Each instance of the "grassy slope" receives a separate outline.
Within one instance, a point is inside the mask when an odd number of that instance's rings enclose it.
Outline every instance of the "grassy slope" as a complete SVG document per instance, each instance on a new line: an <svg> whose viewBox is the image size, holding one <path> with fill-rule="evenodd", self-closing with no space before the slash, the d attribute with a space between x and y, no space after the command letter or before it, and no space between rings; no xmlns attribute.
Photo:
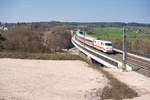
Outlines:
<svg viewBox="0 0 150 100"><path fill-rule="evenodd" d="M122 40L122 36L123 32L122 28L96 28L96 34L94 34L91 36L97 37L101 39L110 40ZM136 36L137 38L138 36L138 39L148 38L146 37L150 36L150 34L135 33L133 32L127 32L127 40L132 41L134 41Z"/></svg>
<svg viewBox="0 0 150 100"><path fill-rule="evenodd" d="M10 58L25 59L33 59L48 60L84 60L82 58L77 55L65 54L56 54L42 53L27 53L23 52L25 53L21 52L0 52L0 58Z"/></svg>
<svg viewBox="0 0 150 100"><path fill-rule="evenodd" d="M102 100L109 99L119 100L131 98L137 97L139 95L135 92L137 91L135 91L130 88L124 83L121 82L114 77L98 65L90 64L89 62L89 67L91 67L101 72L108 78L109 82L109 86L106 86L103 90L101 97L102 97Z"/></svg>

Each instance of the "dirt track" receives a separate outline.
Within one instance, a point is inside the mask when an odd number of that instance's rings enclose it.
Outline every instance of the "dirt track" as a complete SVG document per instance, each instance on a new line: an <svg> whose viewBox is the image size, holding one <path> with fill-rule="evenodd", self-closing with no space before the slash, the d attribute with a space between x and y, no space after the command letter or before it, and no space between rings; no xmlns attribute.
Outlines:
<svg viewBox="0 0 150 100"><path fill-rule="evenodd" d="M101 91L103 87L107 84L107 79L99 72L93 69L89 68L87 64L81 61L59 61L39 60L30 60L10 59L0 59L0 99L4 98L6 100L98 100L98 98L96 98L96 91Z"/></svg>

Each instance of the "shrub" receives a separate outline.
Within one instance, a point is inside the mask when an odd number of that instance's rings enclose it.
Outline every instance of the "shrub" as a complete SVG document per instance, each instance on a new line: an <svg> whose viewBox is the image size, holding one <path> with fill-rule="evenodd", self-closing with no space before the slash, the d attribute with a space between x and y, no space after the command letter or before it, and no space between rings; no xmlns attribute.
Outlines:
<svg viewBox="0 0 150 100"><path fill-rule="evenodd" d="M62 50L63 49L68 49L72 47L71 38L71 32L69 31L64 27L55 27L57 28L53 28L50 33L46 36L46 41L45 45L46 43L46 48L51 52L57 52Z"/></svg>
<svg viewBox="0 0 150 100"><path fill-rule="evenodd" d="M3 44L4 48L7 50L15 51L30 52L41 52L42 46L42 34L38 33L39 32L34 32L29 29L25 27L18 27L14 28L7 33L5 34L6 40Z"/></svg>
<svg viewBox="0 0 150 100"><path fill-rule="evenodd" d="M3 46L1 44L5 39L0 33L0 52L3 48Z"/></svg>

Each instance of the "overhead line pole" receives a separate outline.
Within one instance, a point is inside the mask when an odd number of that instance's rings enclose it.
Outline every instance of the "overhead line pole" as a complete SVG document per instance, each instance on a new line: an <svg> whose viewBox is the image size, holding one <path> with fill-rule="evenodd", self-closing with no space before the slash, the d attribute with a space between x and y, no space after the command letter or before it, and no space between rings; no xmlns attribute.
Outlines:
<svg viewBox="0 0 150 100"><path fill-rule="evenodd" d="M123 49L122 47L123 51L123 55L122 64L122 68L125 72L126 69L126 66L127 54L126 41L126 31L124 26L123 28Z"/></svg>
<svg viewBox="0 0 150 100"><path fill-rule="evenodd" d="M84 48L85 46L85 31L83 31L84 35Z"/></svg>

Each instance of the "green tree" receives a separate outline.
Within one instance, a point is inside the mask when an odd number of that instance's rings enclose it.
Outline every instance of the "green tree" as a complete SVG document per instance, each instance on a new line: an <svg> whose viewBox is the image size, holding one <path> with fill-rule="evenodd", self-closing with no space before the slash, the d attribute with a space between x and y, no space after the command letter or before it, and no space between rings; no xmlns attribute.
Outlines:
<svg viewBox="0 0 150 100"><path fill-rule="evenodd" d="M1 46L2 41L6 40L5 39L0 33L0 52L3 48L2 44Z"/></svg>

